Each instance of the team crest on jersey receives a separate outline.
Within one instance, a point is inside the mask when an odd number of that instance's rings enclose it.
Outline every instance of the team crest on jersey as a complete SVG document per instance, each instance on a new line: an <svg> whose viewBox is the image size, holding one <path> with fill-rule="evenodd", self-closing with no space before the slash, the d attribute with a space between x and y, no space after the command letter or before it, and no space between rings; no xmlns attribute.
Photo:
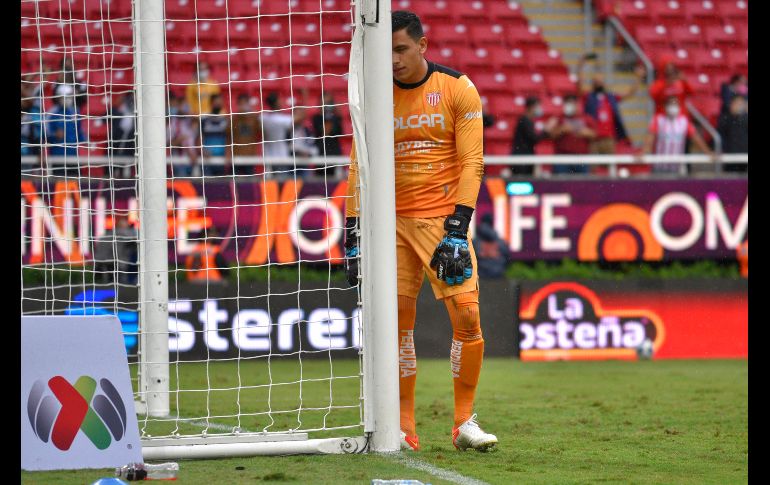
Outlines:
<svg viewBox="0 0 770 485"><path fill-rule="evenodd" d="M426 97L428 104L435 107L440 102L441 96L441 92L437 91L433 91L435 92L430 92L426 94Z"/></svg>

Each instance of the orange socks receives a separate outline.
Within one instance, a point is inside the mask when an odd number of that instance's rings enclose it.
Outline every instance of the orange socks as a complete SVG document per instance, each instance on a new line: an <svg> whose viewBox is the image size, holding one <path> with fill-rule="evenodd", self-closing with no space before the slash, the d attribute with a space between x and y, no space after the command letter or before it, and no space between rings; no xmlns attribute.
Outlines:
<svg viewBox="0 0 770 485"><path fill-rule="evenodd" d="M478 290L452 296L444 299L453 329L453 336L450 357L451 368L454 384L455 412L455 426L458 426L471 417L473 410L473 404L483 358L484 344L480 324L478 300ZM417 367L413 333L415 325L416 311L416 299L398 294L399 381L400 403L400 420L401 430L411 437L416 435L414 411L414 401Z"/></svg>
<svg viewBox="0 0 770 485"><path fill-rule="evenodd" d="M473 410L473 404L483 358L484 344L480 324L478 300L478 291L472 291L443 299L448 310L453 329L453 337L450 355L451 368L454 384L455 412L455 426L458 426L471 417Z"/></svg>
<svg viewBox="0 0 770 485"><path fill-rule="evenodd" d="M413 334L414 330L416 314L416 299L398 294L398 328L399 350L399 368L400 416L401 429L409 436L415 436L414 400L417 366Z"/></svg>

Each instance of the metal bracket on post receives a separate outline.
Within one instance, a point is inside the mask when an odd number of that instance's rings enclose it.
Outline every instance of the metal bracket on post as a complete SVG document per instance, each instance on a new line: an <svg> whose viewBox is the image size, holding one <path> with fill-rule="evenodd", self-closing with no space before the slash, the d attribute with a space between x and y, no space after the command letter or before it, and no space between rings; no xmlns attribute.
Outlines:
<svg viewBox="0 0 770 485"><path fill-rule="evenodd" d="M368 25L375 25L379 23L379 0L361 0L361 7L360 13L363 24Z"/></svg>

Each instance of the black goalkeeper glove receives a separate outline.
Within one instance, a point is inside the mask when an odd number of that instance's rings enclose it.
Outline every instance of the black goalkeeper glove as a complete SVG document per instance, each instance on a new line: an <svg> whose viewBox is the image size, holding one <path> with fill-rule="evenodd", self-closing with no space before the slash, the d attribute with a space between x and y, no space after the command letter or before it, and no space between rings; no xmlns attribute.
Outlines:
<svg viewBox="0 0 770 485"><path fill-rule="evenodd" d="M352 286L358 285L358 264L360 252L359 247L359 239L360 231L357 217L347 217L345 227L345 241L344 245L345 251L345 270L348 283Z"/></svg>
<svg viewBox="0 0 770 485"><path fill-rule="evenodd" d="M467 234L473 209L465 206L457 205L455 209L455 213L447 217L444 223L445 235L437 247L430 262L430 267L436 270L437 279L445 282L449 285L460 285L466 280L470 279L473 274L473 267L468 245Z"/></svg>

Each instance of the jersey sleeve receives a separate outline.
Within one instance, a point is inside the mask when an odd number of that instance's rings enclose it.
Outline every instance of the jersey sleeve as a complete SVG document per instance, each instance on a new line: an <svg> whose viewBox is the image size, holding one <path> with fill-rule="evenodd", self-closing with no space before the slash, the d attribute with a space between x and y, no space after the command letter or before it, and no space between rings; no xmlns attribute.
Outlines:
<svg viewBox="0 0 770 485"><path fill-rule="evenodd" d="M358 217L360 204L359 196L358 171L357 161L355 140L353 140L350 156L350 162L348 176L347 192L345 213L346 217Z"/></svg>
<svg viewBox="0 0 770 485"><path fill-rule="evenodd" d="M455 139L457 155L457 160L461 168L456 204L475 208L484 170L483 151L483 127L481 99L476 88L467 76L463 75L457 81L453 98L454 104L455 126Z"/></svg>

